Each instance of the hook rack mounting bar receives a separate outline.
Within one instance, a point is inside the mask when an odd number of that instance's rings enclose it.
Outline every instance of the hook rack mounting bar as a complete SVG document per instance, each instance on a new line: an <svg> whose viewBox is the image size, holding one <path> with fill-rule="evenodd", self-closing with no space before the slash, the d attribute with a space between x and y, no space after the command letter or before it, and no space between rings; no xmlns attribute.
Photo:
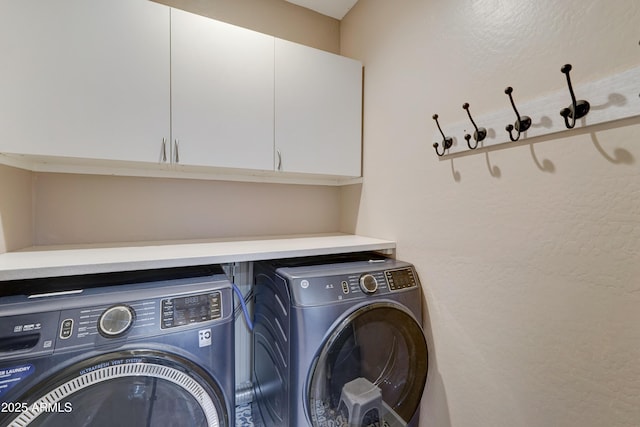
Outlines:
<svg viewBox="0 0 640 427"><path fill-rule="evenodd" d="M595 125L633 117L640 116L640 66L608 76L599 80L575 85L578 91L590 100L590 114L576 120L575 130ZM482 146L474 150L470 149L464 140L464 136L469 126L468 117L453 124L444 123L453 142L445 154L438 159L442 160L471 151L484 151L489 147L513 143L505 129L505 123L513 122L514 111L510 106L500 110L474 117L475 121L484 125L488 132ZM519 102L518 109L527 113L532 122L526 131L521 133L518 143L547 135L572 131L566 128L564 120L557 112L567 105L567 90L564 86L558 91L546 96L525 102ZM441 137L439 133L434 133L435 140Z"/></svg>

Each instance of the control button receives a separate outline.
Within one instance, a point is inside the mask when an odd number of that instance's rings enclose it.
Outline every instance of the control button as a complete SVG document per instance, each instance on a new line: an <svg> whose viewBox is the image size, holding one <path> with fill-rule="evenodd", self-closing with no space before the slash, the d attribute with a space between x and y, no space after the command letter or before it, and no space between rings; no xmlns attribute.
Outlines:
<svg viewBox="0 0 640 427"><path fill-rule="evenodd" d="M350 291L349 286L347 281L342 281L341 284L343 293L346 294L348 294Z"/></svg>
<svg viewBox="0 0 640 427"><path fill-rule="evenodd" d="M71 337L72 336L73 328L73 319L66 319L61 322L60 338L63 339L67 339Z"/></svg>
<svg viewBox="0 0 640 427"><path fill-rule="evenodd" d="M300 282L300 286L304 289L308 288L310 283L309 282L309 281L305 279Z"/></svg>
<svg viewBox="0 0 640 427"><path fill-rule="evenodd" d="M108 338L112 338L120 336L123 334L132 326L134 318L134 312L130 307L123 305L117 305L105 310L100 317L98 323L98 330L100 334Z"/></svg>
<svg viewBox="0 0 640 427"><path fill-rule="evenodd" d="M368 294L372 294L376 292L378 288L378 283L375 277L371 274L365 274L360 277L359 283L361 288L363 292Z"/></svg>
<svg viewBox="0 0 640 427"><path fill-rule="evenodd" d="M210 305L210 314L208 320L213 320L218 319L222 317L222 312L221 295L220 291L209 295Z"/></svg>

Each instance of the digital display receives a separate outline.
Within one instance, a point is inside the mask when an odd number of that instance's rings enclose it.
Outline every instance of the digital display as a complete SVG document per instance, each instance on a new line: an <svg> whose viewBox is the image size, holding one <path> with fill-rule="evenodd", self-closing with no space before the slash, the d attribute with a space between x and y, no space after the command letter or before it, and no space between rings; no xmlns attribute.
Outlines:
<svg viewBox="0 0 640 427"><path fill-rule="evenodd" d="M398 290L415 286L416 285L412 270L409 268L405 269L395 270L386 271L386 277L389 284L389 288L392 290Z"/></svg>
<svg viewBox="0 0 640 427"><path fill-rule="evenodd" d="M222 318L221 295L219 291L211 294L203 294L180 297L162 300L162 329L181 326Z"/></svg>

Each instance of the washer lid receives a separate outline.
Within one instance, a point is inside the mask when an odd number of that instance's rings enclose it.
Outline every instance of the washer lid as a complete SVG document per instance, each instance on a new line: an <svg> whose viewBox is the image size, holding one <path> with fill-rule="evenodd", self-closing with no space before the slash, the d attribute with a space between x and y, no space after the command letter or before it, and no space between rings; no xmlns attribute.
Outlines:
<svg viewBox="0 0 640 427"><path fill-rule="evenodd" d="M222 392L208 374L200 368L187 360L171 354L153 351L121 351L100 356L75 364L37 385L18 400L24 407L21 413L10 420L9 426L102 426L127 425L161 427L175 425L211 427L229 427L229 420Z"/></svg>
<svg viewBox="0 0 640 427"><path fill-rule="evenodd" d="M307 404L310 418L314 427L322 427L332 425L384 425L407 425L417 411L426 381L428 366L428 348L420 325L413 316L399 305L382 301L362 307L345 318L324 343L309 375Z"/></svg>

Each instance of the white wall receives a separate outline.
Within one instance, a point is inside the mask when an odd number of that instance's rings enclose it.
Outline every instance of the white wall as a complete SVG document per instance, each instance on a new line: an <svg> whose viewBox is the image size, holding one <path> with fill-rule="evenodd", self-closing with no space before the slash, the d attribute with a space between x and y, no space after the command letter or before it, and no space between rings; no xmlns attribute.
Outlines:
<svg viewBox="0 0 640 427"><path fill-rule="evenodd" d="M33 237L32 184L32 173L0 164L0 254L6 252L22 248L31 245Z"/></svg>
<svg viewBox="0 0 640 427"><path fill-rule="evenodd" d="M35 244L41 245L147 241L236 237L336 232L340 226L340 191L335 187L175 179L117 177L92 175L41 174L34 178L34 191L37 197L34 221Z"/></svg>
<svg viewBox="0 0 640 427"><path fill-rule="evenodd" d="M560 67L567 62L573 65L572 77L579 99L590 95L580 92L580 84L638 65L640 54L639 38L640 3L635 0L550 1L505 0L411 0L405 1L361 0L342 22L342 53L362 60L365 66L364 115L364 179L359 206L352 207L358 233L397 240L397 257L415 263L424 286L428 310L425 321L431 349L431 363L420 426L459 427L640 426L640 126L638 119L545 141L440 161L431 146L436 128L431 114L439 113L444 126L467 118L460 105L468 101L477 115L508 107L504 87L513 86L516 100L524 101L567 87ZM549 106L548 116L557 115L562 106Z"/></svg>

